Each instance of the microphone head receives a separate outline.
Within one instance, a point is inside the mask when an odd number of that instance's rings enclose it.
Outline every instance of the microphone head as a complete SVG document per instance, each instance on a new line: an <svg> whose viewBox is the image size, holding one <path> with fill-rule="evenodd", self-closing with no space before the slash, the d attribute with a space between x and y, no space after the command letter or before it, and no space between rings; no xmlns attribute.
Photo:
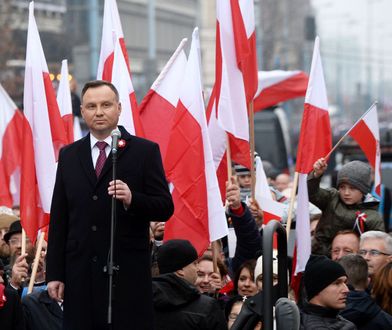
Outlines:
<svg viewBox="0 0 392 330"><path fill-rule="evenodd" d="M113 130L112 129L111 136L113 138L115 136L119 138L121 137L121 133L119 129L117 128Z"/></svg>

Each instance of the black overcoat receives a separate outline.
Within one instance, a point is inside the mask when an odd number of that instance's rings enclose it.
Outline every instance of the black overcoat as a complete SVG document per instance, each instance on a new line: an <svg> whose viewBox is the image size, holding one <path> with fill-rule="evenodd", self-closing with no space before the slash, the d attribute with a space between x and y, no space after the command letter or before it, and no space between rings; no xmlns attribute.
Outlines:
<svg viewBox="0 0 392 330"><path fill-rule="evenodd" d="M112 176L112 163L110 154L98 179L96 178L91 155L90 134L80 140L62 149L60 153L51 209L51 213L47 260L47 281L61 281L65 283L64 306L64 329L89 330L107 329L108 276L103 270L107 263L110 238L111 198L108 194L108 186ZM118 216L115 231L114 259L120 268L114 278L113 329L152 329L152 298L149 245L149 221L166 221L173 214L173 204L164 173L158 145L150 141L133 136L120 127L125 147L119 148L117 166L117 178L127 183L132 192L132 203L127 211L121 202L117 201L117 212Z"/></svg>

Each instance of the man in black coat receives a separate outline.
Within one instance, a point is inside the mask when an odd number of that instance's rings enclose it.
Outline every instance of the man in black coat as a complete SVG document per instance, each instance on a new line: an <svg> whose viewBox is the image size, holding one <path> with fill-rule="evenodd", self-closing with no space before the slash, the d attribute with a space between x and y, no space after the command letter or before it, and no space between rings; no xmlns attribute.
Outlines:
<svg viewBox="0 0 392 330"><path fill-rule="evenodd" d="M152 296L149 245L149 221L166 221L173 214L173 204L164 174L158 144L131 135L120 126L121 138L118 145L117 160L117 182L112 181L112 167L111 156L111 132L116 129L121 111L118 93L112 84L102 81L91 81L83 87L81 113L90 131L86 137L62 149L59 158L55 188L53 194L47 258L47 279L49 296L61 302L64 298L64 329L82 330L93 330L108 329L108 275L106 269L109 254L111 207L112 197L116 190L117 208L117 221L115 225L114 262L119 270L114 272L113 282L112 319L112 329L152 329Z"/></svg>
<svg viewBox="0 0 392 330"><path fill-rule="evenodd" d="M154 329L159 330L181 330L185 329L190 330L223 330L228 328L223 313L215 299L201 294L194 285L197 277L197 260L198 256L196 251L189 241L176 239L170 240L163 244L158 251L157 259L160 272L161 275L153 279L153 299L155 316L154 325Z"/></svg>

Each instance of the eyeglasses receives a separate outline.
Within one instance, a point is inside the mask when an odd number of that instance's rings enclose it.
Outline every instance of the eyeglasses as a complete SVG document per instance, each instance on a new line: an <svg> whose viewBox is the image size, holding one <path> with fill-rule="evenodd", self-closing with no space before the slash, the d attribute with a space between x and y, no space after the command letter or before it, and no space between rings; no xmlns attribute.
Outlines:
<svg viewBox="0 0 392 330"><path fill-rule="evenodd" d="M10 245L17 245L21 244L22 241L21 238L10 238L12 239L8 239L10 240L8 241ZM26 244L30 243L30 242L29 238L26 238Z"/></svg>
<svg viewBox="0 0 392 330"><path fill-rule="evenodd" d="M375 249L368 250L362 249L358 251L358 254L362 256L365 256L369 253L370 256L378 256L382 255L389 256L392 254L385 253Z"/></svg>

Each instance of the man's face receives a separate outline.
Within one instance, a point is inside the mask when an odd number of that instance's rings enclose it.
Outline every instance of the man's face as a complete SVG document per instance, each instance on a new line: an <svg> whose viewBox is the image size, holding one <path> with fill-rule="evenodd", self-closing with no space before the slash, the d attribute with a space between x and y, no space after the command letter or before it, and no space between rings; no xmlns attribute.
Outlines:
<svg viewBox="0 0 392 330"><path fill-rule="evenodd" d="M363 193L359 190L350 184L348 183L341 183L338 189L340 198L346 205L353 205L358 204L362 201L363 195Z"/></svg>
<svg viewBox="0 0 392 330"><path fill-rule="evenodd" d="M9 257L10 253L9 245L4 241L4 235L8 232L8 228L1 228L0 231L0 257L5 258Z"/></svg>
<svg viewBox="0 0 392 330"><path fill-rule="evenodd" d="M16 233L11 236L8 242L10 250L10 256L13 257L17 257L21 255L22 239L22 234L20 233ZM30 257L34 257L34 247L31 242L29 238L26 238L26 253L28 253Z"/></svg>
<svg viewBox="0 0 392 330"><path fill-rule="evenodd" d="M98 86L100 87L89 88L86 92L83 97L81 108L81 113L92 134L98 139L103 139L109 136L112 130L116 128L121 111L121 105L116 99L115 93L107 86Z"/></svg>
<svg viewBox="0 0 392 330"><path fill-rule="evenodd" d="M163 240L165 224L165 222L150 222L150 227L153 234L155 240Z"/></svg>
<svg viewBox="0 0 392 330"><path fill-rule="evenodd" d="M198 263L196 286L200 292L205 293L214 292L214 290L211 285L211 279L210 277L213 272L213 262L212 262L208 260L203 260Z"/></svg>
<svg viewBox="0 0 392 330"><path fill-rule="evenodd" d="M186 266L182 269L184 273L184 279L188 281L190 283L194 285L196 281L197 277L197 261L194 261L194 262Z"/></svg>
<svg viewBox="0 0 392 330"><path fill-rule="evenodd" d="M334 238L332 242L331 253L331 258L335 261L346 255L354 253L355 254L358 252L359 248L359 239L355 234L351 233L346 233L348 234L339 234Z"/></svg>
<svg viewBox="0 0 392 330"><path fill-rule="evenodd" d="M347 276L341 276L335 281L329 285L309 301L312 303L324 307L333 309L338 310L344 309L346 306L346 300L349 290L346 284L347 280Z"/></svg>
<svg viewBox="0 0 392 330"><path fill-rule="evenodd" d="M249 174L245 174L247 175L237 175L237 178L239 186L243 188L250 188L251 186L251 175Z"/></svg>
<svg viewBox="0 0 392 330"><path fill-rule="evenodd" d="M276 189L280 191L281 192L287 188L289 187L290 181L290 176L286 174L282 173L283 174L280 174L276 177L275 184Z"/></svg>
<svg viewBox="0 0 392 330"><path fill-rule="evenodd" d="M392 256L387 254L386 248L383 240L375 238L369 238L361 241L360 245L359 254L363 256L363 257L367 262L368 266L369 276L373 277L379 270L383 266L388 263L392 261ZM372 251L376 251L381 252L380 254L372 253Z"/></svg>

